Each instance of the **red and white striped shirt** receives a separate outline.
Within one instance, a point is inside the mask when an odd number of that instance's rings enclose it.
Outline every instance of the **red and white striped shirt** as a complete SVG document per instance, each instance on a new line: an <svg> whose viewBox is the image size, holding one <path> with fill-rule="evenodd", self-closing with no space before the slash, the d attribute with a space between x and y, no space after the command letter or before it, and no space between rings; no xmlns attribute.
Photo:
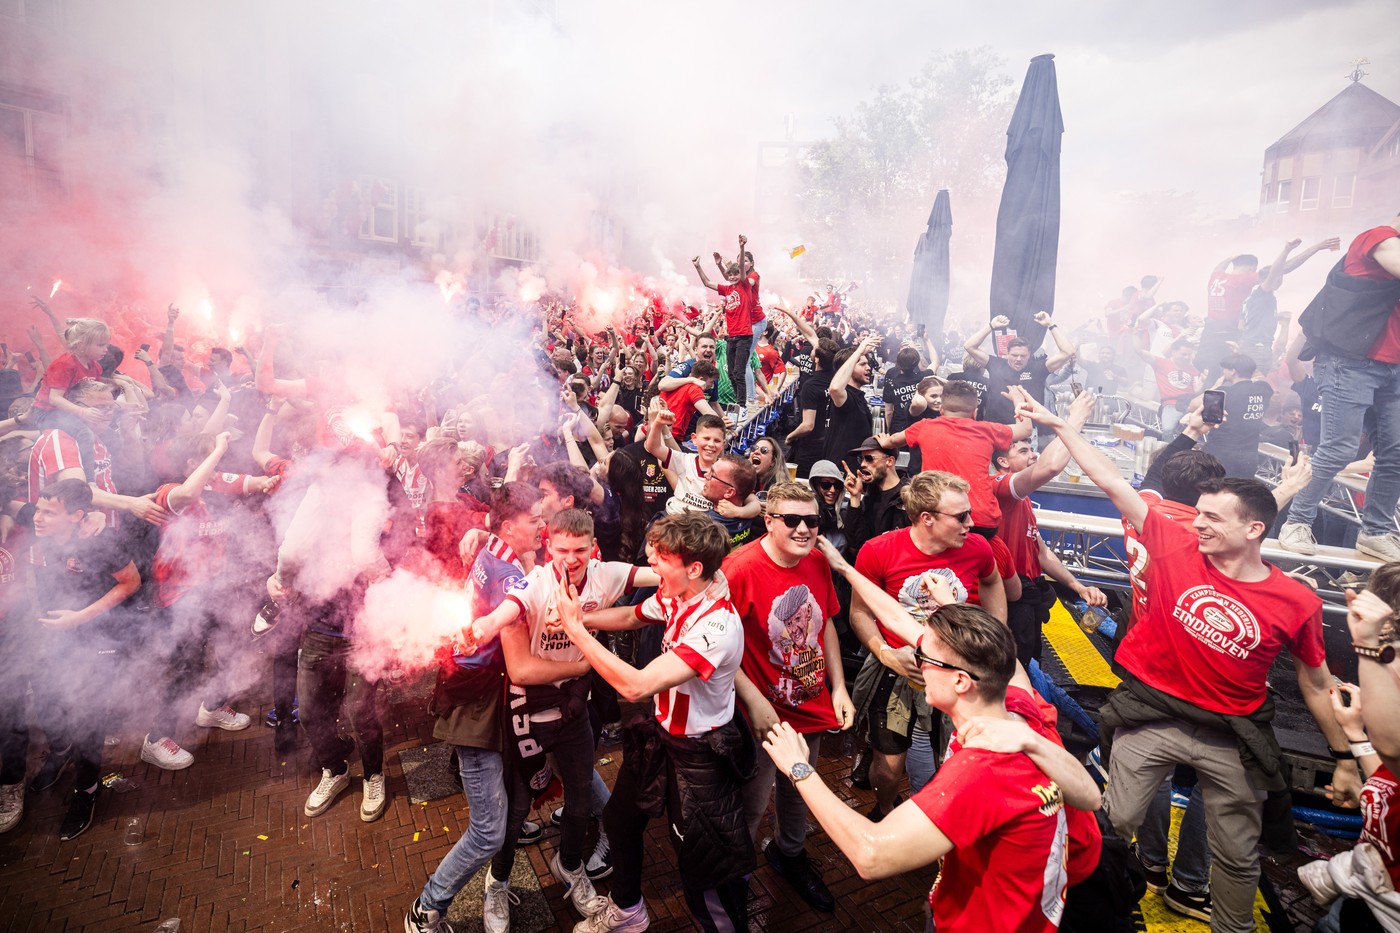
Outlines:
<svg viewBox="0 0 1400 933"><path fill-rule="evenodd" d="M744 639L742 621L729 599L727 583L720 577L703 592L684 601L654 595L635 608L637 618L665 625L662 652L673 652L697 673L696 677L655 696L656 719L671 735L698 737L723 726L733 719L735 698L734 679L743 657Z"/></svg>
<svg viewBox="0 0 1400 933"><path fill-rule="evenodd" d="M42 432L31 449L28 470L28 502L37 503L41 492L64 471L71 469L83 470L84 466L78 445L70 435L60 429L49 429ZM110 453L101 440L94 437L93 446L94 466L93 483L98 489L116 495L116 490L112 475L112 463ZM104 510L109 528L115 528L117 523L117 510Z"/></svg>

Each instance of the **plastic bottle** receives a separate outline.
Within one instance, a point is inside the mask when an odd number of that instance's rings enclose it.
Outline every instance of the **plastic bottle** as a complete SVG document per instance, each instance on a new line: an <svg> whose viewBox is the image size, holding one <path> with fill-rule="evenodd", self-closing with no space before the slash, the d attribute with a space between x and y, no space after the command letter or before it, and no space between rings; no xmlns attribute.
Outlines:
<svg viewBox="0 0 1400 933"><path fill-rule="evenodd" d="M1077 613L1078 623L1082 630L1091 634L1096 632L1110 638L1116 633L1116 624L1111 615L1104 607L1089 607L1084 599L1076 600L1073 606Z"/></svg>

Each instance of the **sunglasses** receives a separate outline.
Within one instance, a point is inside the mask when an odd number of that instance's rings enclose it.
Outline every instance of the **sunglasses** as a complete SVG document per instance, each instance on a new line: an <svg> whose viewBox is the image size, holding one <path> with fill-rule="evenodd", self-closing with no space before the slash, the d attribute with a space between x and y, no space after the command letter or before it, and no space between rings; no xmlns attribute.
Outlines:
<svg viewBox="0 0 1400 933"><path fill-rule="evenodd" d="M831 489L840 488L844 485L840 481L829 479L819 480L814 481L813 485L820 489Z"/></svg>
<svg viewBox="0 0 1400 933"><path fill-rule="evenodd" d="M775 519L779 519L790 529L796 529L799 524L804 524L810 529L816 529L819 524L819 516L813 515L779 514L774 513L768 516Z"/></svg>
<svg viewBox="0 0 1400 933"><path fill-rule="evenodd" d="M966 523L970 518L972 514L971 509L955 513L943 512L937 510L933 510L933 514L954 518L960 524Z"/></svg>
<svg viewBox="0 0 1400 933"><path fill-rule="evenodd" d="M921 666L927 665L947 671L964 673L974 681L980 681L979 676L968 670L931 657L922 651L922 637L921 635L914 645L914 656L917 664Z"/></svg>
<svg viewBox="0 0 1400 933"><path fill-rule="evenodd" d="M731 489L738 489L733 484L720 478L713 468L704 475L708 479L712 479L722 484Z"/></svg>

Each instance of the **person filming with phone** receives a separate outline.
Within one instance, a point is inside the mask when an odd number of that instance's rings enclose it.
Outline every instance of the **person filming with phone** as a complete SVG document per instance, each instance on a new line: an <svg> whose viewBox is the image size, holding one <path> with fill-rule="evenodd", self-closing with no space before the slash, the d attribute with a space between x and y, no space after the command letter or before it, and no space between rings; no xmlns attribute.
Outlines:
<svg viewBox="0 0 1400 933"><path fill-rule="evenodd" d="M1192 402L1190 411L1201 411L1203 420L1218 425L1207 438L1203 449L1217 458L1226 467L1227 476L1250 479L1254 478L1258 467L1260 435L1265 426L1264 417L1274 391L1268 383L1256 378L1256 363L1248 356L1237 353L1225 356L1220 363L1222 375L1214 387ZM1214 407L1223 402L1223 410L1218 417Z"/></svg>

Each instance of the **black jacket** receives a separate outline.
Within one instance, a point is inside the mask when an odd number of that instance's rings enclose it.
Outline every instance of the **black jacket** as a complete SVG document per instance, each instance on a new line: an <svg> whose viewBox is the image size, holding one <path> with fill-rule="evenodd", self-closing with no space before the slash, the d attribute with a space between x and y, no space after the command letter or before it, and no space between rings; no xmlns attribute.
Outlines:
<svg viewBox="0 0 1400 933"><path fill-rule="evenodd" d="M756 868L753 845L745 820L742 787L756 772L756 747L751 733L740 717L698 739L667 734L653 716L631 723L623 732L624 769L631 771L637 792L636 807L653 818L667 812L670 839L678 854L679 866L690 888L711 888L750 873Z"/></svg>
<svg viewBox="0 0 1400 933"><path fill-rule="evenodd" d="M907 479L902 479L898 485L887 491L874 490L865 494L858 508L845 507L844 517L848 538L848 545L852 558L868 540L889 531L909 527L911 523L903 506L902 493L907 484Z"/></svg>
<svg viewBox="0 0 1400 933"><path fill-rule="evenodd" d="M1364 360L1385 327L1388 319L1400 298L1400 280L1367 278L1350 275L1344 272L1345 259L1338 261L1329 273L1323 287L1300 316L1299 323L1308 340L1300 359L1312 359L1318 351Z"/></svg>

